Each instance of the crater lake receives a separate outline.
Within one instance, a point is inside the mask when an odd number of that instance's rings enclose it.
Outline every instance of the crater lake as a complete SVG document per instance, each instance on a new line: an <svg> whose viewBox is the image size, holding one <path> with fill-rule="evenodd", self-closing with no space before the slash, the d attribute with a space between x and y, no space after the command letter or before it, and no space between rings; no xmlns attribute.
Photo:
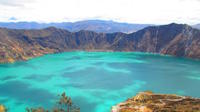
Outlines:
<svg viewBox="0 0 200 112"><path fill-rule="evenodd" d="M81 112L109 112L112 106L127 99L128 98L135 95L139 92L148 90L159 93L175 94L195 97L200 98L200 90L198 87L200 84L200 61L184 58L179 58L171 56L165 56L157 54L134 52L91 52L78 51L74 52L68 52L57 54L51 54L25 61L20 61L8 64L0 64L0 103L4 105L14 112L25 112L26 107L40 107L53 108L57 99L58 95L64 92L71 97L74 104L80 107Z"/></svg>

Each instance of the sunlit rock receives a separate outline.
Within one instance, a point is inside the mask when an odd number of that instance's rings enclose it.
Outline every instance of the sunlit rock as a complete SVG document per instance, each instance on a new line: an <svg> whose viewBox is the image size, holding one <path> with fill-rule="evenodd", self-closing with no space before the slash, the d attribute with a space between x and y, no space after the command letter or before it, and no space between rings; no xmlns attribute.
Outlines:
<svg viewBox="0 0 200 112"><path fill-rule="evenodd" d="M110 112L199 112L200 110L200 99L188 97L175 95L161 94L155 94L151 92L141 92L134 97L127 100L127 101L120 103L117 105L112 107L112 111Z"/></svg>

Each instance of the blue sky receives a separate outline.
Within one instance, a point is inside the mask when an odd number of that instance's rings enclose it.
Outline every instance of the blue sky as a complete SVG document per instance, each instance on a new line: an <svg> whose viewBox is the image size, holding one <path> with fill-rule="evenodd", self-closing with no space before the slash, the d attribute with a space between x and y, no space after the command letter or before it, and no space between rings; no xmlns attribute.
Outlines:
<svg viewBox="0 0 200 112"><path fill-rule="evenodd" d="M65 22L69 21L72 22L81 20L96 19L108 20L112 20L120 22L137 23L160 24L166 24L174 22L179 23L195 24L200 23L200 0L0 0L0 21L28 21L47 22Z"/></svg>

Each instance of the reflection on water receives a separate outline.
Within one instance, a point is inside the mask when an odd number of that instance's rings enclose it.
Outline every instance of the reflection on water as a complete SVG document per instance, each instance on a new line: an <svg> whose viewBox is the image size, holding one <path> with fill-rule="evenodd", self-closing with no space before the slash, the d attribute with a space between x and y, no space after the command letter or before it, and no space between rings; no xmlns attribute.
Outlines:
<svg viewBox="0 0 200 112"><path fill-rule="evenodd" d="M73 101L81 108L81 112L109 112L111 106L123 101L139 92L139 91L150 90L161 93L173 93L195 97L199 97L200 90L196 88L200 85L200 61L188 59L171 57L145 53L126 53L118 52L114 53L102 52L70 52L58 54L48 55L30 60L25 62L17 62L13 64L0 64L0 103L4 104L12 110L12 112L23 112L27 106L44 106L50 109L58 94L66 91L67 95L71 96Z"/></svg>

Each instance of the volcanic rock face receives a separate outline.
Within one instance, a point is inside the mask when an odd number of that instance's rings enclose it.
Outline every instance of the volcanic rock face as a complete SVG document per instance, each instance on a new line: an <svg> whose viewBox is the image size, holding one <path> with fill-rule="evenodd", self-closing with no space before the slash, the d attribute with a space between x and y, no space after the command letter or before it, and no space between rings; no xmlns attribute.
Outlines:
<svg viewBox="0 0 200 112"><path fill-rule="evenodd" d="M155 94L151 92L142 92L138 94L135 97L131 98L124 102L112 107L112 112L199 112L200 110L200 99L196 99L194 98L181 96L173 95L159 94Z"/></svg>
<svg viewBox="0 0 200 112"><path fill-rule="evenodd" d="M195 58L200 58L200 30L194 29L188 25L176 24L168 24L170 25L148 27L144 29L137 32L131 34L117 33L97 33L90 31L69 32L69 31L52 27L40 30L21 30L0 28L0 62L2 63L9 62L13 62L17 60L26 60L33 57L44 55L44 54L61 52L78 50L93 51L131 51L150 52L154 53L167 54L177 56Z"/></svg>

